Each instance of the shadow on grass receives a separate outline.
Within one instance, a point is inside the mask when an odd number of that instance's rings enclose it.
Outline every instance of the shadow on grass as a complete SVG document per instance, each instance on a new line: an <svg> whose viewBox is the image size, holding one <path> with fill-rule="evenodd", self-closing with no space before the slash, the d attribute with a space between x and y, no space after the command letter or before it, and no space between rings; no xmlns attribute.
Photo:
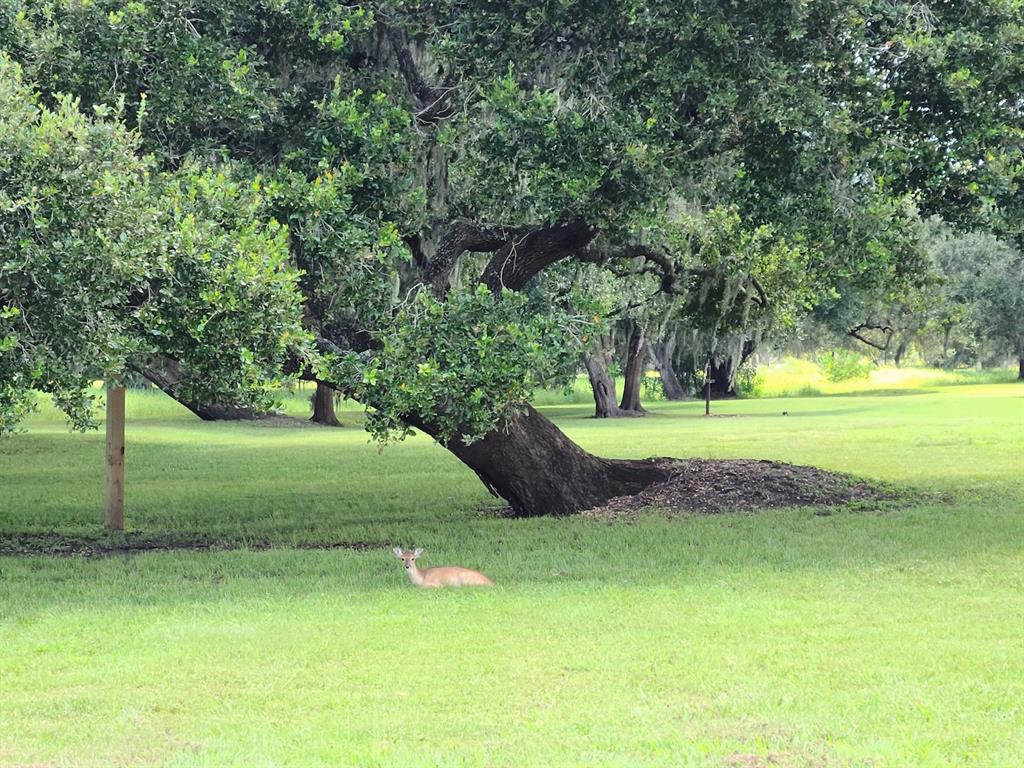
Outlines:
<svg viewBox="0 0 1024 768"><path fill-rule="evenodd" d="M824 394L820 396L825 397L887 397L936 394L933 390L925 389L897 388L879 388L859 391Z"/></svg>
<svg viewBox="0 0 1024 768"><path fill-rule="evenodd" d="M0 556L33 556L37 555L79 557L103 557L165 551L190 551L194 552L236 550L260 551L270 549L324 550L344 550L361 551L390 548L390 543L365 541L301 542L291 544L258 538L200 536L177 533L124 533L70 534L58 532L41 533L17 533L0 535Z"/></svg>

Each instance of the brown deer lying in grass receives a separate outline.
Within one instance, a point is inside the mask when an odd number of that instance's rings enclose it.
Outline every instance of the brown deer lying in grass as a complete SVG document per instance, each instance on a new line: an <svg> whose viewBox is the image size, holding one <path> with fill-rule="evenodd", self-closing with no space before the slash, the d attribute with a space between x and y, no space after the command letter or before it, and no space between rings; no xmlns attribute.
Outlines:
<svg viewBox="0 0 1024 768"><path fill-rule="evenodd" d="M406 552L396 547L393 551L396 556L403 561L404 567L412 583L419 587L435 587L490 586L494 583L481 573L465 568L454 566L449 566L420 569L416 564L417 558L422 554L423 550L418 548L411 552Z"/></svg>

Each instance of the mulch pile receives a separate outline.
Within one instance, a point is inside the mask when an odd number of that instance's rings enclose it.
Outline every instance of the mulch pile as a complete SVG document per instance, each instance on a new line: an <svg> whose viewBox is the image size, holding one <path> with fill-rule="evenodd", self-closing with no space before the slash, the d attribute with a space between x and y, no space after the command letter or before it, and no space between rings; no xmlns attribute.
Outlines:
<svg viewBox="0 0 1024 768"><path fill-rule="evenodd" d="M826 471L818 468L763 460L694 460L668 462L672 474L669 480L651 486L638 494L613 498L602 506L582 513L583 516L606 519L634 518L640 510L653 509L666 513L713 514L728 511L743 511L768 508L814 506L826 508L858 501L879 501L896 498L892 491L880 488L853 476Z"/></svg>

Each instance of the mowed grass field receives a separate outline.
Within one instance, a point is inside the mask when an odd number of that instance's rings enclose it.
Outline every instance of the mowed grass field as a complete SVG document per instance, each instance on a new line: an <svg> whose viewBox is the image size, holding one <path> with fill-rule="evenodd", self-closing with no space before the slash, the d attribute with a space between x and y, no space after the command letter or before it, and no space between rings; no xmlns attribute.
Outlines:
<svg viewBox="0 0 1024 768"><path fill-rule="evenodd" d="M908 387L896 392L715 403L716 418L703 418L701 403L655 403L647 419L595 422L586 404L544 409L587 449L609 456L765 457L851 472L919 491L915 501L819 514L809 509L668 519L654 511L633 524L581 519L505 520L472 473L422 436L379 453L359 428L359 414L342 411L342 430L199 422L158 394L129 395L127 525L138 536L214 537L229 548L220 551L162 552L94 558L39 556L0 557L0 766L741 766L944 766L1024 766L1024 385ZM74 435L46 409L26 422L27 432L0 443L0 535L58 532L71 537L96 534L102 512L103 434ZM489 591L427 591L411 588L389 548L395 545L424 547L423 565L458 564L484 570L498 585ZM371 542L366 551L295 548L295 544Z"/></svg>

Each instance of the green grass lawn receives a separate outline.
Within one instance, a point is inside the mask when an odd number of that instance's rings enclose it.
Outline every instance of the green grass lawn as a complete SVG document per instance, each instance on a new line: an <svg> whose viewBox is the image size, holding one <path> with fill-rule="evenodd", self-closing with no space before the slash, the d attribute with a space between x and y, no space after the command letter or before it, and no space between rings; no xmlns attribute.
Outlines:
<svg viewBox="0 0 1024 768"><path fill-rule="evenodd" d="M103 558L0 557L0 766L616 766L1008 766L1024 766L1024 387L1014 384L903 388L900 394L730 401L714 406L725 418L704 419L701 403L655 404L648 418L597 423L584 403L545 408L571 436L600 454L774 458L850 472L924 491L919 501L818 515L809 509L666 519L655 513L621 525L582 519L507 520L490 514L495 505L471 472L421 436L379 454L358 426L361 416L343 410L344 430L198 422L158 394L129 394L127 524L141 536L212 536L235 548L206 552L165 552ZM102 434L74 435L45 407L22 434L0 443L0 533L94 535L102 514ZM423 546L425 565L451 563L481 569L499 584L490 591L420 591L406 583L390 545ZM289 545L349 541L388 543L366 551L297 549ZM278 544L258 551L237 547L244 541Z"/></svg>

